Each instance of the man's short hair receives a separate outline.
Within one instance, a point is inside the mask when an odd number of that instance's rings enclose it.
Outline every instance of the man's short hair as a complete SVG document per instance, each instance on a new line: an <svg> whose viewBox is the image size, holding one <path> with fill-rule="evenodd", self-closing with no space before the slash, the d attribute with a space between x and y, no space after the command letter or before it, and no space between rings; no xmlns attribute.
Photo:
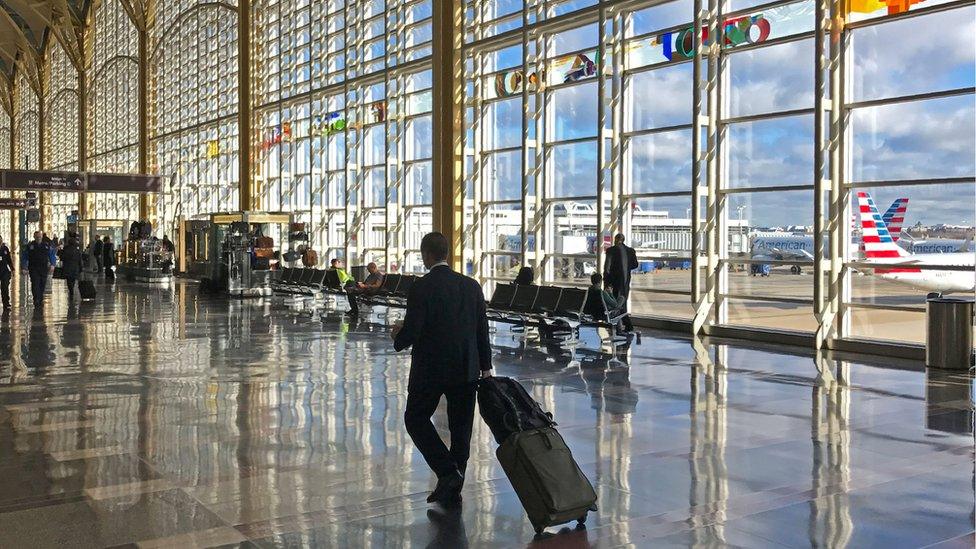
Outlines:
<svg viewBox="0 0 976 549"><path fill-rule="evenodd" d="M591 282L592 285L597 286L601 284L603 280L603 278L601 274L597 273L593 273L590 278Z"/></svg>
<svg viewBox="0 0 976 549"><path fill-rule="evenodd" d="M422 254L426 254L435 261L442 261L447 259L449 251L449 243L445 236L439 232L432 232L425 235L422 240L420 247Z"/></svg>
<svg viewBox="0 0 976 549"><path fill-rule="evenodd" d="M336 267L337 263L338 263L342 260L338 258L332 258L330 262L331 267Z"/></svg>
<svg viewBox="0 0 976 549"><path fill-rule="evenodd" d="M377 266L375 262L371 262L367 264L367 270L376 269L377 267Z"/></svg>
<svg viewBox="0 0 976 549"><path fill-rule="evenodd" d="M615 242L618 241L622 242L625 241L625 237L624 234L620 233L617 233L614 238Z"/></svg>

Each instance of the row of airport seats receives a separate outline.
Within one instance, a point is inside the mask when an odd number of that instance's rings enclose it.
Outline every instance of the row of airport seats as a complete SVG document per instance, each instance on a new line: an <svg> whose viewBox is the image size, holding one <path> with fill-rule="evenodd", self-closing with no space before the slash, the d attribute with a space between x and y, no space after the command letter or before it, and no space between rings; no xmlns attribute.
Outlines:
<svg viewBox="0 0 976 549"><path fill-rule="evenodd" d="M395 307L406 307L406 301L413 284L417 281L419 277L415 275L401 274L391 273L384 276L382 285L378 289L374 290L365 291L359 294L366 304L377 305L383 305Z"/></svg>
<svg viewBox="0 0 976 549"><path fill-rule="evenodd" d="M277 293L313 296L320 293L326 288L333 285L339 288L338 274L334 271L310 268L283 268L277 278L271 281L270 285L273 291Z"/></svg>
<svg viewBox="0 0 976 549"><path fill-rule="evenodd" d="M489 319L518 324L524 327L533 324L561 322L569 327L567 342L574 340L580 326L602 327L609 330L611 341L626 339L616 333L616 327L627 314L608 310L599 293L591 291L587 288L507 284L498 284L487 306ZM271 282L272 289L278 293L311 296L322 294L346 294L336 271L307 268L284 268L277 279ZM419 277L412 275L391 273L386 275L380 288L359 293L359 299L365 304L404 308L411 288Z"/></svg>
<svg viewBox="0 0 976 549"><path fill-rule="evenodd" d="M508 284L498 284L488 303L488 316L493 320L520 324L524 327L533 324L551 323L561 322L569 326L567 343L577 342L576 336L580 326L602 327L608 330L611 343L626 340L625 336L619 335L616 330L619 322L629 314L608 310L600 294L586 288Z"/></svg>
<svg viewBox="0 0 976 549"><path fill-rule="evenodd" d="M271 282L272 289L277 293L313 296L324 293L337 294L345 294L346 290L340 282L337 271L330 269L326 270L307 268L283 268L276 279ZM368 303L395 306L405 306L407 296L411 287L418 277L413 275L390 274L385 276L382 286L375 290L361 292L360 295L364 301Z"/></svg>

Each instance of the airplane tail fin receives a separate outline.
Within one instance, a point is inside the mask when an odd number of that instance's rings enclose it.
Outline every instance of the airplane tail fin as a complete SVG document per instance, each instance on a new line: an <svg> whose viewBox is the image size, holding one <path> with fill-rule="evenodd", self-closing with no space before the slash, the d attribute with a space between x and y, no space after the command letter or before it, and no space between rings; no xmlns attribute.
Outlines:
<svg viewBox="0 0 976 549"><path fill-rule="evenodd" d="M888 259L910 256L905 250L896 244L889 231L887 226L869 193L862 191L857 191L857 197L860 223L862 231L862 239L865 257L869 259Z"/></svg>
<svg viewBox="0 0 976 549"><path fill-rule="evenodd" d="M881 218L883 220L893 241L897 242L901 236L902 229L909 200L908 198L897 198L891 205Z"/></svg>

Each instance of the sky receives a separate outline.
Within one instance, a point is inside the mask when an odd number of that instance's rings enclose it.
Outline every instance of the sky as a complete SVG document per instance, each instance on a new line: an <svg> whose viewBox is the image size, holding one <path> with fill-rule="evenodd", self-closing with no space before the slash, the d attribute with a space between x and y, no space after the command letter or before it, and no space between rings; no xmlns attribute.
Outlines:
<svg viewBox="0 0 976 549"><path fill-rule="evenodd" d="M855 109L850 117L851 155L849 179L858 182L976 176L976 120L973 94L953 97ZM972 7L858 29L852 38L850 101L865 101L976 86L976 22ZM728 186L733 188L813 184L813 115L804 114L728 126ZM771 113L814 107L814 45L812 39L730 55L728 67L728 103L724 117ZM686 63L635 75L625 83L625 130L650 129L691 122L691 65ZM627 144L625 167L636 192L690 190L691 130L679 130L635 137ZM871 188L880 204L903 195L911 198L906 222L965 224L976 223L976 188L970 184ZM732 208L744 206L743 215L755 225L774 226L812 224L812 189L742 194L732 197ZM584 84L559 90L552 95L554 119L549 122L549 140L582 138L596 135L598 97L594 78ZM557 195L570 197L596 194L596 142L558 146L551 149ZM484 123L492 128L484 147L512 146L521 143L521 104L518 98L491 108ZM811 2L763 14L771 22L771 37L812 27ZM635 20L636 33L677 24L690 2L680 1L642 11ZM595 46L596 28L592 25L581 30L560 34L555 41L556 54ZM659 201L675 217L685 216L682 199ZM514 173L511 160L507 157L505 166Z"/></svg>

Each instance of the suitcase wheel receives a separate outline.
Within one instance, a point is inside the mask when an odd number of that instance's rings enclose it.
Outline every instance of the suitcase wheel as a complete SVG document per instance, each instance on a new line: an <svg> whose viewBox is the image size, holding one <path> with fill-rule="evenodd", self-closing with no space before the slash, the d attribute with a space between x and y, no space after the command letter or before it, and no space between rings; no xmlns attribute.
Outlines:
<svg viewBox="0 0 976 549"><path fill-rule="evenodd" d="M584 529L586 528L585 523L588 515L584 513L584 515L577 519L577 523L576 528L579 529Z"/></svg>

